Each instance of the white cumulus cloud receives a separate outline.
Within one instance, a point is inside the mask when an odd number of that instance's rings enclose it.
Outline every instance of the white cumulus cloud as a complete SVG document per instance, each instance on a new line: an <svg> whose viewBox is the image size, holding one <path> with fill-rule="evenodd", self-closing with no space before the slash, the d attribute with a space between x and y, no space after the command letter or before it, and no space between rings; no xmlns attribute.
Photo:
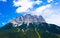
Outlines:
<svg viewBox="0 0 60 38"><path fill-rule="evenodd" d="M17 6L19 8L16 9L17 13L24 12L25 12L30 8L32 7L32 2L31 2L28 0L19 0L17 1L12 1L14 2L14 6ZM18 6L22 6L20 7Z"/></svg>
<svg viewBox="0 0 60 38"><path fill-rule="evenodd" d="M33 2L29 0L22 0L14 1L16 0L13 1L14 5L14 6L18 7L16 10L17 13L26 12L28 12L32 7L33 9L33 4L39 4L43 2L38 0L37 1L33 1Z"/></svg>

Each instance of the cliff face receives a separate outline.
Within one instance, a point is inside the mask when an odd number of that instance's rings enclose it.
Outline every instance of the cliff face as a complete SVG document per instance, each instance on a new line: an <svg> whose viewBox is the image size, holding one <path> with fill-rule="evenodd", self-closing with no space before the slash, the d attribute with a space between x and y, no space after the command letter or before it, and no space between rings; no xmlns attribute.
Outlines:
<svg viewBox="0 0 60 38"><path fill-rule="evenodd" d="M41 23L45 23L45 21L43 17L41 16L39 16L27 14L26 15L18 17L14 20L11 21L11 24L12 22L15 27L18 25L19 26L23 23L27 24L28 27L29 23L39 23L37 22Z"/></svg>

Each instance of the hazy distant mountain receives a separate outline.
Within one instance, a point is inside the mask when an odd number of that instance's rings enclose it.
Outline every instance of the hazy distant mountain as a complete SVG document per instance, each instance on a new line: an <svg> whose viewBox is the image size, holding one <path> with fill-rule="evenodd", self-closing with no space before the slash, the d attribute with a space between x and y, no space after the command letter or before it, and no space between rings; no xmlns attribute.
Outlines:
<svg viewBox="0 0 60 38"><path fill-rule="evenodd" d="M54 24L50 24L46 23L46 22L42 16L39 16L27 14L28 15L21 16L17 18L14 20L13 20L4 26L0 28L0 38L60 38L60 27Z"/></svg>

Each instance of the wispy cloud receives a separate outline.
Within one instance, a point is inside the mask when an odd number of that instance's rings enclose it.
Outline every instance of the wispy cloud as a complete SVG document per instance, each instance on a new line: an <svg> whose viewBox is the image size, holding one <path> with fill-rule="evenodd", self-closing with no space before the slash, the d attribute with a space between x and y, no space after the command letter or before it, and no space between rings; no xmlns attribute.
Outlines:
<svg viewBox="0 0 60 38"><path fill-rule="evenodd" d="M7 2L7 0L0 0L0 1L5 2Z"/></svg>
<svg viewBox="0 0 60 38"><path fill-rule="evenodd" d="M48 3L50 3L54 0L47 0Z"/></svg>
<svg viewBox="0 0 60 38"><path fill-rule="evenodd" d="M31 11L32 14L40 16L38 15L40 15L45 11L48 9L50 9L52 7L51 4L46 4L48 5L41 6L36 9L37 10Z"/></svg>
<svg viewBox="0 0 60 38"><path fill-rule="evenodd" d="M44 17L46 21L47 22L52 24L56 24L56 25L60 26L60 12L59 14L60 10L59 12L60 9L48 9L44 11L45 12L41 14L43 17L44 15Z"/></svg>
<svg viewBox="0 0 60 38"><path fill-rule="evenodd" d="M7 23L3 22L2 21L2 25L5 25Z"/></svg>

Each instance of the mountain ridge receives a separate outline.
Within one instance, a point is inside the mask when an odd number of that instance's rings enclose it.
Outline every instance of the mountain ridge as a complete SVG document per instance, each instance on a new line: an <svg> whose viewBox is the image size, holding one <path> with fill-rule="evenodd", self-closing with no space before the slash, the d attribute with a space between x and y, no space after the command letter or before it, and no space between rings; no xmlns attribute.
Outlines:
<svg viewBox="0 0 60 38"><path fill-rule="evenodd" d="M31 20L28 19L32 19L29 17L29 18L27 18L29 15L27 15L27 17L24 18L24 21L30 21L28 26L27 26L27 22L26 23L22 21L20 21L21 19L20 17L18 18L19 20L15 19L12 21L3 26L3 27L0 28L0 38L60 38L60 27L54 24L49 24L45 20L43 20L44 22L41 22L41 21L39 22L38 20L37 22L34 21L34 22L33 21L31 22ZM41 20L41 18L38 19ZM17 20L17 23L16 23ZM37 17L35 16L35 17ZM20 18L20 19L19 18ZM43 18L44 19L44 18Z"/></svg>
<svg viewBox="0 0 60 38"><path fill-rule="evenodd" d="M40 22L41 23L46 22L44 18L40 15L40 16L28 14L25 14L27 15L17 17L17 18L11 21L11 24L12 22L15 26L15 28L18 24L19 27L24 21L25 25L26 23L28 27L29 23L39 23Z"/></svg>

